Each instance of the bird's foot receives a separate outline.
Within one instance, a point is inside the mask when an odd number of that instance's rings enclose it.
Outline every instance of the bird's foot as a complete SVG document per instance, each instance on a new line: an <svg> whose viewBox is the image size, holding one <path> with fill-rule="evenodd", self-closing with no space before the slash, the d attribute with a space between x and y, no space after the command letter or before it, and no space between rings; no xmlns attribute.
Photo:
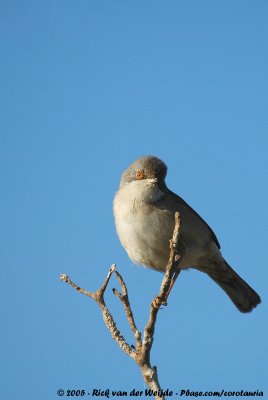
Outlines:
<svg viewBox="0 0 268 400"><path fill-rule="evenodd" d="M162 306L167 306L167 300L165 299L160 298L160 296L156 296L153 300L151 304L153 306L151 307L158 308L158 309Z"/></svg>

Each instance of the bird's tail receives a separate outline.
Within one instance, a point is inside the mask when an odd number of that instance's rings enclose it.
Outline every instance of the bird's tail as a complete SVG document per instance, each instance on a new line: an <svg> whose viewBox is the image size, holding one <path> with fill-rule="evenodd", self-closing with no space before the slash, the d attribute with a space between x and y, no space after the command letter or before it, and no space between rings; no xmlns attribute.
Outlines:
<svg viewBox="0 0 268 400"><path fill-rule="evenodd" d="M205 272L224 290L238 309L240 311L244 313L249 312L259 304L261 303L261 298L224 260L223 268L211 268Z"/></svg>

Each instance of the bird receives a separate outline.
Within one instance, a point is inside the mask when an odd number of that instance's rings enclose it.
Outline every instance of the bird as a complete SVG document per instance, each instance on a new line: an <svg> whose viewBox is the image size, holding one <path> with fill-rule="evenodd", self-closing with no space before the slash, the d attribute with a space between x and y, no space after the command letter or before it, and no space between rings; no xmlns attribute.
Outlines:
<svg viewBox="0 0 268 400"><path fill-rule="evenodd" d="M180 230L180 237L184 250L182 258L178 266L177 274L182 270L193 268L206 274L223 289L240 312L247 313L261 303L261 298L231 267L224 258L221 252L219 242L214 232L200 215L178 195L169 190L165 182L167 171L167 166L162 160L155 156L142 156L133 162L122 174L118 191L116 192L113 203L113 209L116 229L120 242L133 262L160 272L165 273L169 258L170 249L169 244L174 228L174 213L179 212L181 221Z"/></svg>

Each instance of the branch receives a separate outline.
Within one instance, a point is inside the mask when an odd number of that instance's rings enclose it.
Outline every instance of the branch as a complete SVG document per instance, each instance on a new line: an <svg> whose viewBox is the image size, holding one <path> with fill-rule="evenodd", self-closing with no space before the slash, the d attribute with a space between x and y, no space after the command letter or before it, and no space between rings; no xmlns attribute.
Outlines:
<svg viewBox="0 0 268 400"><path fill-rule="evenodd" d="M136 350L139 352L141 348L142 344L141 337L141 333L137 328L135 323L133 314L130 303L129 301L127 288L125 283L122 277L119 273L118 271L114 271L115 274L118 280L121 287L122 293L122 294L116 289L113 288L113 293L119 298L122 303L125 310L127 319L128 321L134 337L136 341Z"/></svg>
<svg viewBox="0 0 268 400"><path fill-rule="evenodd" d="M179 236L180 224L180 216L178 212L175 213L175 226L172 239L170 241L170 254L169 261L166 268L166 272L161 285L159 293L153 300L150 307L149 319L143 333L143 341L141 337L141 332L137 329L128 296L127 287L122 277L116 269L116 265L112 265L104 282L100 289L95 292L90 292L76 285L65 273L60 276L61 280L67 283L81 293L95 300L99 306L101 310L104 322L111 334L112 338L116 341L120 348L138 364L144 379L150 389L154 392L154 396L156 400L164 400L164 393L161 389L158 378L157 368L151 366L150 359L150 354L153 342L156 322L159 309L163 305L167 305L167 299L180 271L179 264L182 258L184 251L182 243ZM113 293L117 296L122 303L132 332L136 342L135 350L127 342L118 329L115 322L104 301L104 294L110 279L113 273L114 273L121 287L121 294L117 289L113 289Z"/></svg>
<svg viewBox="0 0 268 400"><path fill-rule="evenodd" d="M155 391L156 390L162 392L158 380L158 376L156 367L151 368L150 359L150 354L154 338L154 333L158 312L162 304L166 305L166 302L171 290L180 271L178 268L182 256L183 250L182 244L179 240L180 220L180 216L177 211L175 214L175 225L172 239L170 241L170 254L169 261L166 268L166 272L161 285L159 294L154 298L151 304L149 318L148 322L144 330L141 352L136 360L139 365L143 367L143 372L144 379L150 388ZM156 396L155 399L164 399L164 396ZM182 253L178 254L180 250ZM148 373L145 372L147 368Z"/></svg>
<svg viewBox="0 0 268 400"><path fill-rule="evenodd" d="M108 274L103 284L100 289L93 293L86 290L78 286L73 282L71 280L65 273L60 276L60 280L61 280L67 283L74 288L79 292L91 298L96 301L99 306L101 310L104 322L110 332L112 337L118 344L121 349L128 355L132 358L135 358L135 354L132 348L126 341L117 328L116 324L105 303L104 298L104 293L112 274L115 270L116 267L114 263L109 270Z"/></svg>

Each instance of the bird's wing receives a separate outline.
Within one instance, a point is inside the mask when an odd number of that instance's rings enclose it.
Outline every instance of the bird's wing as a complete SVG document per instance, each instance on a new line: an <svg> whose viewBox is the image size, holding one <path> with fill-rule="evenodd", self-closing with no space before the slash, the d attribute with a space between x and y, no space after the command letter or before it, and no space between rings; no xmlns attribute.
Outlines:
<svg viewBox="0 0 268 400"><path fill-rule="evenodd" d="M206 226L210 232L212 237L219 249L221 247L219 242L215 234L211 228L197 212L191 207L179 196L171 191L172 190L167 189L168 194L181 204L191 211L194 215L200 219Z"/></svg>

